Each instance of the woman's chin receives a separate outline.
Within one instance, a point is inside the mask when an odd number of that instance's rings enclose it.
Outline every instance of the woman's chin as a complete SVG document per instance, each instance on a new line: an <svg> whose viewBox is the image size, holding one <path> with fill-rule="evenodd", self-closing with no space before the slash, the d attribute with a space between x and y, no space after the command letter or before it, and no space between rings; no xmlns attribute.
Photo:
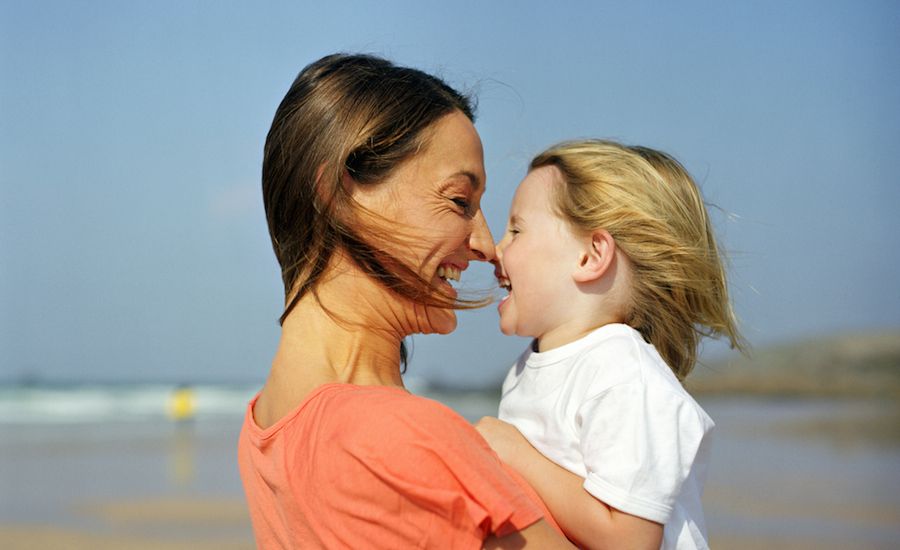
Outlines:
<svg viewBox="0 0 900 550"><path fill-rule="evenodd" d="M438 310L441 312L435 317L437 317L434 321L434 333L439 334L449 334L456 330L458 321L454 310Z"/></svg>
<svg viewBox="0 0 900 550"><path fill-rule="evenodd" d="M456 330L457 326L457 319L455 310L433 307L428 306L423 311L419 310L418 332L422 334L449 334Z"/></svg>

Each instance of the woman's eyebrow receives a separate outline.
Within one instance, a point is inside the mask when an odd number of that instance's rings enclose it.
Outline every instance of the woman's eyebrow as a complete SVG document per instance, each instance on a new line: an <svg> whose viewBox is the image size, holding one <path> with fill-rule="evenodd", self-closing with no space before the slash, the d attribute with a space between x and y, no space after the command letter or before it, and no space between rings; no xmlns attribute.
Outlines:
<svg viewBox="0 0 900 550"><path fill-rule="evenodd" d="M448 179L460 177L466 178L469 182L471 186L475 191L479 190L482 186L481 181L477 175L470 171L462 170L451 175Z"/></svg>

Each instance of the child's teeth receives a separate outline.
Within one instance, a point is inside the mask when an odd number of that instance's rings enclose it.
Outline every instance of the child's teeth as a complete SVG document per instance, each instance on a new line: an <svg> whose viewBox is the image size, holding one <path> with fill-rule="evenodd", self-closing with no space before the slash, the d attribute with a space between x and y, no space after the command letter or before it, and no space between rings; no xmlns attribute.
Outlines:
<svg viewBox="0 0 900 550"><path fill-rule="evenodd" d="M443 266L439 266L437 270L437 273L438 277L443 278L445 278L445 269Z"/></svg>

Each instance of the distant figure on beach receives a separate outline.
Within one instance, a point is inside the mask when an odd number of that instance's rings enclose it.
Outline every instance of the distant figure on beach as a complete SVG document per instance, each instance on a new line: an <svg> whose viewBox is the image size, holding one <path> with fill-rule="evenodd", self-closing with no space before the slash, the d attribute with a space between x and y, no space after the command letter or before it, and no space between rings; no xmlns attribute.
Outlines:
<svg viewBox="0 0 900 550"><path fill-rule="evenodd" d="M277 109L265 146L262 181L269 231L286 288L281 337L266 384L248 407L238 447L240 471L259 548L570 548L536 495L520 476L503 464L474 427L444 405L411 395L404 387L400 371L405 362L404 337L416 333L449 333L456 328L455 310L480 306L483 302L459 299L452 285L473 260L491 262L495 257L493 240L479 207L485 184L482 147L469 100L436 77L371 56L338 54L322 58L302 70Z"/></svg>
<svg viewBox="0 0 900 550"><path fill-rule="evenodd" d="M706 549L708 544L701 502L713 422L680 384L693 367L700 337L721 334L739 349L742 344L728 298L725 273L700 192L677 160L651 149L595 140L561 143L536 156L514 196L506 232L496 249L500 267L496 273L509 295L498 305L502 332L535 338L510 371L504 383L498 419L482 418L477 427L502 458L518 470L540 494L570 540L582 548Z"/></svg>
<svg viewBox="0 0 900 550"><path fill-rule="evenodd" d="M182 384L175 388L170 395L167 405L167 411L170 418L175 421L180 422L185 422L193 419L195 412L195 397L193 389L188 384Z"/></svg>

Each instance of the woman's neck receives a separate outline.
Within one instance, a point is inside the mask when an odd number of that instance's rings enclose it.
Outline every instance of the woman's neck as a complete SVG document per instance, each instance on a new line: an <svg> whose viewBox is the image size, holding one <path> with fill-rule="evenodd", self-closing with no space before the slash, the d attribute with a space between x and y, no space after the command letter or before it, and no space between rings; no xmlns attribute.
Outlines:
<svg viewBox="0 0 900 550"><path fill-rule="evenodd" d="M398 303L397 298L361 272L352 263L337 261L319 283L316 293L302 297L283 323L281 339L273 364L273 369L295 378L368 385L402 386L400 375L400 346L404 337L413 332L406 325L403 304Z"/></svg>
<svg viewBox="0 0 900 550"><path fill-rule="evenodd" d="M404 319L402 303L352 265L330 270L318 285L316 295L308 294L301 298L284 321L280 340L269 377L257 400L253 411L256 422L263 428L270 426L305 400L308 394L323 384L340 383L404 387L400 372L400 345L404 337L412 332L405 329L398 319Z"/></svg>

